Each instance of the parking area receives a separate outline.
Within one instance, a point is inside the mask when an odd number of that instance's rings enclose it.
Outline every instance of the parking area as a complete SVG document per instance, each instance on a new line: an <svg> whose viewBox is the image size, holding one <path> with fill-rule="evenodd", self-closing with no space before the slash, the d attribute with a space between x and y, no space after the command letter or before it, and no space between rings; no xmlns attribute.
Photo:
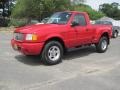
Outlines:
<svg viewBox="0 0 120 90"><path fill-rule="evenodd" d="M119 87L120 79L120 36L116 39L111 39L111 43L109 47L107 52L101 54L96 52L95 48L93 46L89 47L86 47L75 50L73 50L65 55L63 59L64 59L63 62L57 65L52 66L48 66L44 65L40 62L39 57L27 57L15 51L11 48L10 41L12 37L12 33L10 33L0 32L0 90L120 90L120 85Z"/></svg>

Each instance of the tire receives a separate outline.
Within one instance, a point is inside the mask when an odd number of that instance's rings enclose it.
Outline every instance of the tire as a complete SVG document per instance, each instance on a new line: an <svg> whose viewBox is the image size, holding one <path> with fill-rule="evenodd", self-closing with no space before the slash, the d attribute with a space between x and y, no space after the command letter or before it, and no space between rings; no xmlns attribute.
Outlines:
<svg viewBox="0 0 120 90"><path fill-rule="evenodd" d="M96 48L97 52L102 53L106 52L106 51L108 47L108 38L106 37L101 37L101 38L98 44L96 44Z"/></svg>
<svg viewBox="0 0 120 90"><path fill-rule="evenodd" d="M63 48L61 44L57 41L49 41L45 46L42 52L42 56L41 57L43 58L41 58L44 64L50 65L54 65L59 63L62 62L63 52Z"/></svg>
<svg viewBox="0 0 120 90"><path fill-rule="evenodd" d="M116 30L113 34L113 38L117 38L118 36L118 32Z"/></svg>

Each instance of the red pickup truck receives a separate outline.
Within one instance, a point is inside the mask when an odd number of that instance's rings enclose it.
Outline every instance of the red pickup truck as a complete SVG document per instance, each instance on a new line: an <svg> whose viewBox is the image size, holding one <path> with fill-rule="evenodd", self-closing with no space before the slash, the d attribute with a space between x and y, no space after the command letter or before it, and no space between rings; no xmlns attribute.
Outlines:
<svg viewBox="0 0 120 90"><path fill-rule="evenodd" d="M80 46L89 45L93 45L93 43L96 47L96 50L101 53L105 52L110 42L110 39L112 35L112 26L106 25L91 25L90 22L89 18L87 13L83 12L71 11L66 11L64 12L58 12L52 15L49 19L46 24L36 24L22 27L18 28L14 31L14 37L11 41L11 42L13 49L14 49L21 52L26 55L39 55L41 56L41 60L47 64L54 65L52 64L56 64L62 61L62 58L65 51L70 48L76 48Z"/></svg>

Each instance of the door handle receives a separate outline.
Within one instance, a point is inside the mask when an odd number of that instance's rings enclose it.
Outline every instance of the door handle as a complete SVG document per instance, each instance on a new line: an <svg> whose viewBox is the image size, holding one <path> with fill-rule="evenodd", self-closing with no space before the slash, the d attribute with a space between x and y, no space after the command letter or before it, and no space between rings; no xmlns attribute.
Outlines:
<svg viewBox="0 0 120 90"><path fill-rule="evenodd" d="M89 29L86 29L86 31L89 31Z"/></svg>

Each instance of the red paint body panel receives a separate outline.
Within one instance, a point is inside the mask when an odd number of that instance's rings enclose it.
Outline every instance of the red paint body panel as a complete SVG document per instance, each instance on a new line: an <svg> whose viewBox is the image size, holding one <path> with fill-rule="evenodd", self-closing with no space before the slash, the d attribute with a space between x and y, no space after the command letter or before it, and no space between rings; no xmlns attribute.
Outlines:
<svg viewBox="0 0 120 90"><path fill-rule="evenodd" d="M37 55L41 53L43 46L44 48L44 43L48 40L52 38L58 38L62 40L63 41L66 48L70 48L86 44L89 44L98 43L100 38L103 33L108 33L110 39L112 35L112 27L107 25L91 25L90 22L88 14L84 12L71 11L72 14L67 24L62 25L56 24L38 24L26 26L24 27L16 28L15 33L22 33L26 35L27 34L36 34L38 37L37 41L27 41L25 40L21 42L17 41L13 39L12 40L11 42L14 49L14 45L18 45L16 46L20 47L20 50L17 50L27 55ZM83 14L85 18L87 26L79 26L73 27L72 28L71 23L73 19L76 14Z"/></svg>

